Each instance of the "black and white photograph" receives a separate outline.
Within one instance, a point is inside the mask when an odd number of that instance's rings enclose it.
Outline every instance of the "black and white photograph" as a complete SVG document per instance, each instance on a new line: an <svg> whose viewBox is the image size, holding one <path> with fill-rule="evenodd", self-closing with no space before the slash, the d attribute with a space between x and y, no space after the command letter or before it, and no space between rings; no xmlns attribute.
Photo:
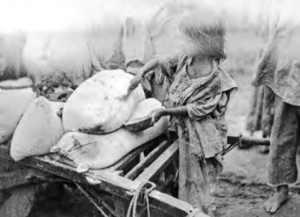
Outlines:
<svg viewBox="0 0 300 217"><path fill-rule="evenodd" d="M300 0L0 0L0 217L300 217L300 134Z"/></svg>

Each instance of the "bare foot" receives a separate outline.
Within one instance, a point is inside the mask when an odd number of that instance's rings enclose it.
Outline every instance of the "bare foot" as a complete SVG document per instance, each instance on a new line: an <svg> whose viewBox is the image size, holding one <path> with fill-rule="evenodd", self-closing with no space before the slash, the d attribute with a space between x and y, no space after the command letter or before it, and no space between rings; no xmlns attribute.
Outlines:
<svg viewBox="0 0 300 217"><path fill-rule="evenodd" d="M289 191L289 189L287 185L277 186L277 192L265 202L264 207L266 211L272 214L276 213L277 211L281 206L281 205L289 199L288 195Z"/></svg>

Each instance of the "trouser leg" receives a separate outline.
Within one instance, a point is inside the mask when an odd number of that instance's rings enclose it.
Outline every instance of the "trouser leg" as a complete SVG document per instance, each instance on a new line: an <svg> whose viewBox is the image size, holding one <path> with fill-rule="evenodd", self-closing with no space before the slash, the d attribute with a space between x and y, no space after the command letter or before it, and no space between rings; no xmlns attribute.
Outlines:
<svg viewBox="0 0 300 217"><path fill-rule="evenodd" d="M296 155L297 149L299 142L299 115L297 111L297 107L282 102L280 98L276 99L275 116L274 122L271 135L270 159L269 172L269 184L275 186L287 184L291 184L296 182L298 173L297 169L296 160Z"/></svg>

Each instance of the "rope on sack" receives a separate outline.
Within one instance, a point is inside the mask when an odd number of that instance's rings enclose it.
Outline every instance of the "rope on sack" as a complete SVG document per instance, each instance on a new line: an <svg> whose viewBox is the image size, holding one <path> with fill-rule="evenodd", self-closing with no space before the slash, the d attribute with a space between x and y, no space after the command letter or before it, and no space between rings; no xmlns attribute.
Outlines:
<svg viewBox="0 0 300 217"><path fill-rule="evenodd" d="M133 197L129 205L128 211L126 217L130 217L132 213L132 217L136 217L137 215L138 199L142 191L145 191L143 192L144 196L144 199L146 203L147 209L147 216L150 217L150 211L149 198L148 196L151 191L155 188L155 184L150 182L143 182L138 188L133 196ZM146 185L149 184L152 186L148 189L146 189Z"/></svg>

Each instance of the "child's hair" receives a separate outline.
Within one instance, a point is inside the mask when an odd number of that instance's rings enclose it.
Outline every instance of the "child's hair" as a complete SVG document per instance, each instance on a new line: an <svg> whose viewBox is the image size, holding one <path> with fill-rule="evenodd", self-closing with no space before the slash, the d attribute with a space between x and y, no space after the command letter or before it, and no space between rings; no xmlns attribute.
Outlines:
<svg viewBox="0 0 300 217"><path fill-rule="evenodd" d="M206 55L211 58L218 62L222 61L226 59L225 48L225 36L226 30L224 25L221 21L213 19L211 16L210 21L204 21L194 15L189 15L182 20L180 24L180 30L190 41L196 45L198 54Z"/></svg>

